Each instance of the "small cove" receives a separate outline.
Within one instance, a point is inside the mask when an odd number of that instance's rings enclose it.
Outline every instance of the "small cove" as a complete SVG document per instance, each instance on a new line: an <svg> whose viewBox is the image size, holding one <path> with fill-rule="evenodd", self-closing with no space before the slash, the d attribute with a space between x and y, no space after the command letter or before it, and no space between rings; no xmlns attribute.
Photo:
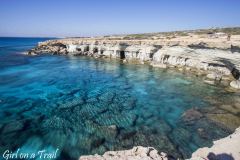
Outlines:
<svg viewBox="0 0 240 160"><path fill-rule="evenodd" d="M239 93L226 92L223 88L206 84L197 77L171 70L153 68L147 65L133 64L123 64L117 60L96 59L85 57L55 56L48 55L34 56L28 56L20 54L44 39L12 39L4 39L0 41L6 46L0 49L1 60L0 77L0 118L0 152L3 153L6 149L13 150L20 148L26 151L37 151L43 149L51 151L59 149L58 159L78 159L79 155L94 154L102 154L106 151L128 149L139 145L153 147L176 157L189 158L197 148L211 145L212 141L226 136L233 132L234 125L229 127L222 120L230 121L237 126L239 122L239 110L236 106L239 101Z"/></svg>

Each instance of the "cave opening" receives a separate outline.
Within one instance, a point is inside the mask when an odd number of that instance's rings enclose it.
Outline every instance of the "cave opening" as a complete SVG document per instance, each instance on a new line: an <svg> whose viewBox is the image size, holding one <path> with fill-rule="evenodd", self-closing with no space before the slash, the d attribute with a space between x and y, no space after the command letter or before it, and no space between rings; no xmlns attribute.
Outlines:
<svg viewBox="0 0 240 160"><path fill-rule="evenodd" d="M81 48L76 48L77 51L80 52L82 51Z"/></svg>
<svg viewBox="0 0 240 160"><path fill-rule="evenodd" d="M120 51L120 59L125 59L125 51Z"/></svg>
<svg viewBox="0 0 240 160"><path fill-rule="evenodd" d="M149 59L150 57L152 59L154 55L154 53L150 53L149 55Z"/></svg>
<svg viewBox="0 0 240 160"><path fill-rule="evenodd" d="M93 51L93 53L98 53L98 48L94 48Z"/></svg>
<svg viewBox="0 0 240 160"><path fill-rule="evenodd" d="M89 46L86 46L85 51L85 52L89 52Z"/></svg>

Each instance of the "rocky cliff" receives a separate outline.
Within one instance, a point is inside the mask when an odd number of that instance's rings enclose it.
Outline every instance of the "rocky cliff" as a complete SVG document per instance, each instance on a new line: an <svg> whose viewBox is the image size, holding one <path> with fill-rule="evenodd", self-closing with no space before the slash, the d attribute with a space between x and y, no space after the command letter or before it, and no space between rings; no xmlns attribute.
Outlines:
<svg viewBox="0 0 240 160"><path fill-rule="evenodd" d="M72 38L55 40L51 40L39 43L37 47L28 52L29 55L33 55L46 53L62 55L70 55L77 56L82 55L91 56L97 58L102 57L117 58L123 60L124 62L131 61L137 61L141 63L148 63L154 67L166 68L170 67L178 69L180 71L186 71L205 76L205 82L212 84L222 84L226 86L230 85L233 88L240 89L240 80L239 82L240 74L240 37L238 36L232 38L233 40L229 41L219 38L215 39L207 38L199 38L193 37L176 38L172 39L150 40L125 40L119 39L115 40L111 40L104 38Z"/></svg>

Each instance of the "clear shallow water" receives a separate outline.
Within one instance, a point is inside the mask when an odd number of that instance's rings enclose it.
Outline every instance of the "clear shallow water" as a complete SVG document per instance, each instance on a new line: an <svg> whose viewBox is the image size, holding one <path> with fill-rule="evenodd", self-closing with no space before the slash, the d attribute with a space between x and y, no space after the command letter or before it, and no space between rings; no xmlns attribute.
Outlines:
<svg viewBox="0 0 240 160"><path fill-rule="evenodd" d="M1 154L7 149L15 151L18 147L27 152L34 152L44 149L50 152L59 149L58 159L78 159L79 155L101 153L110 150L128 149L138 145L154 147L160 151L166 152L176 157L188 157L199 147L211 145L212 140L229 135L230 131L204 117L211 105L210 99L221 99L231 97L233 93L226 93L220 88L204 84L200 79L170 70L155 69L146 65L124 64L116 60L111 60L95 59L84 57L52 56L47 55L37 56L27 56L20 53L34 46L38 42L46 39L28 39L0 38L0 136L0 150ZM202 111L203 118L190 123L183 121L183 113L192 108L196 108Z"/></svg>

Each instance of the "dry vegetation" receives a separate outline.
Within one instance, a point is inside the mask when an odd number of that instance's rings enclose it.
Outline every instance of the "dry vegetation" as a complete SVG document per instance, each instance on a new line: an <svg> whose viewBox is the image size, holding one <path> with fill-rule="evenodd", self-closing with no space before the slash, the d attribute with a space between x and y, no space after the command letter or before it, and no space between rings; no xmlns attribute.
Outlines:
<svg viewBox="0 0 240 160"><path fill-rule="evenodd" d="M136 34L122 35L110 36L104 36L105 38L110 39L116 39L133 40L152 39L158 39L165 38L169 39L179 37L194 35L209 35L217 33L224 33L230 35L240 35L240 27L235 27L233 28L216 28L208 29L190 30L181 31L165 32L150 33Z"/></svg>

